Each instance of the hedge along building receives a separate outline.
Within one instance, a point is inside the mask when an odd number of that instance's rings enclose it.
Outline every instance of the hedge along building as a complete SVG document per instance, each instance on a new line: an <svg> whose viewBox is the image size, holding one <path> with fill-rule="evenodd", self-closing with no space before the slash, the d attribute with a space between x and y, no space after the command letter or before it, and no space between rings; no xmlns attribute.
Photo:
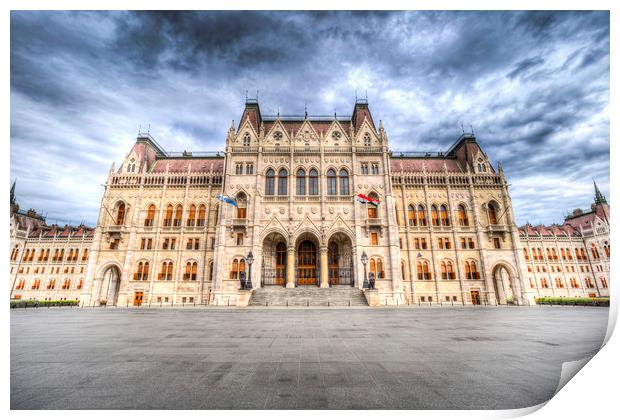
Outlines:
<svg viewBox="0 0 620 420"><path fill-rule="evenodd" d="M110 169L90 253L85 285L80 292L85 304L206 303L223 305L236 303L241 277L249 273L248 255L251 250L254 257L252 272L253 287L315 288L340 287L363 288L365 275L374 278L382 304L430 302L478 304L531 301L534 291L523 284L524 261L506 183L501 167L496 171L472 134L463 134L447 153L430 155L392 154L383 124L376 125L366 101L357 100L351 116L263 116L257 100L249 99L238 126L230 126L223 154L166 153L149 134L140 134L118 170ZM378 207L355 200L358 194L380 201ZM217 200L219 194L235 199L236 207ZM362 254L367 255L367 265L362 264Z"/></svg>

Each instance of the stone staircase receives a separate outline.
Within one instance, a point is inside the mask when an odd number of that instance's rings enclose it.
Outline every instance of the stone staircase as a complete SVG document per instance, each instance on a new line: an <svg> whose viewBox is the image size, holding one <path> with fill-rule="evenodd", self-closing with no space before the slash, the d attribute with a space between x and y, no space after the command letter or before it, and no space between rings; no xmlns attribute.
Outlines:
<svg viewBox="0 0 620 420"><path fill-rule="evenodd" d="M293 307L322 306L368 306L368 304L362 290L348 286L336 286L329 288L321 288L314 286L302 286L294 288L286 288L279 286L267 286L253 290L249 303L250 306L289 306Z"/></svg>

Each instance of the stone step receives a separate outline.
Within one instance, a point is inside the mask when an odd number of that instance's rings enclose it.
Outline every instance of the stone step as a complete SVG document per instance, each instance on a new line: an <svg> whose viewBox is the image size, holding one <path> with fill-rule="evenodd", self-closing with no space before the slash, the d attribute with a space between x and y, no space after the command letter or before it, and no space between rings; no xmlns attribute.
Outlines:
<svg viewBox="0 0 620 420"><path fill-rule="evenodd" d="M253 290L249 303L250 306L368 306L367 302L362 290L348 286L339 286L328 288L320 288L313 286L305 286L293 288L286 288L278 286L267 286Z"/></svg>

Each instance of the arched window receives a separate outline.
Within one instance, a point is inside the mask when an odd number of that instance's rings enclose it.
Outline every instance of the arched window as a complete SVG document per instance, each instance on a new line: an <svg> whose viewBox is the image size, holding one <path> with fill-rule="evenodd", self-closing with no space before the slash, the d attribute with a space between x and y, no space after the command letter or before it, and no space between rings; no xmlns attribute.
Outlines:
<svg viewBox="0 0 620 420"><path fill-rule="evenodd" d="M367 206L367 214L369 219L377 219L378 217L378 210L377 205L372 203L368 203ZM378 197L374 192L370 194L369 193L369 198L371 198L375 200L379 198Z"/></svg>
<svg viewBox="0 0 620 420"><path fill-rule="evenodd" d="M429 280L433 278L429 269L429 265L427 261L418 261L417 265L416 266L417 270L417 274L418 280Z"/></svg>
<svg viewBox="0 0 620 420"><path fill-rule="evenodd" d="M458 207L458 221L460 226L469 226L468 218L467 215L465 207L462 203Z"/></svg>
<svg viewBox="0 0 620 420"><path fill-rule="evenodd" d="M203 226L205 225L206 215L206 206L203 204L202 203L199 207L198 214L197 226Z"/></svg>
<svg viewBox="0 0 620 420"><path fill-rule="evenodd" d="M116 225L123 225L125 220L125 205L124 203L120 203L117 210Z"/></svg>
<svg viewBox="0 0 620 420"><path fill-rule="evenodd" d="M455 279L455 273L453 269L453 266L451 261L446 261L446 271L447 279L451 280Z"/></svg>
<svg viewBox="0 0 620 420"><path fill-rule="evenodd" d="M236 199L237 201L237 218L240 219L245 219L247 216L247 198L245 193L241 192L237 195Z"/></svg>
<svg viewBox="0 0 620 420"><path fill-rule="evenodd" d="M432 205L431 208L431 217L433 226L438 226L440 225L439 218L439 214L436 205Z"/></svg>
<svg viewBox="0 0 620 420"><path fill-rule="evenodd" d="M148 280L149 264L148 262L139 262L137 268L136 272L134 274L134 280Z"/></svg>
<svg viewBox="0 0 620 420"><path fill-rule="evenodd" d="M171 226L172 224L173 211L173 207L172 205L168 205L166 209L166 211L164 221L164 226Z"/></svg>
<svg viewBox="0 0 620 420"><path fill-rule="evenodd" d="M185 271L183 279L186 280L197 280L197 262L195 262L187 261Z"/></svg>
<svg viewBox="0 0 620 420"><path fill-rule="evenodd" d="M189 212L187 222L187 226L194 226L196 222L196 206L193 204L191 204L189 210Z"/></svg>
<svg viewBox="0 0 620 420"><path fill-rule="evenodd" d="M153 226L154 222L155 214L155 205L151 204L148 208L146 217L144 222L144 226Z"/></svg>
<svg viewBox="0 0 620 420"><path fill-rule="evenodd" d="M417 221L415 208L413 205L409 205L408 208L408 222L410 226L417 226Z"/></svg>
<svg viewBox="0 0 620 420"><path fill-rule="evenodd" d="M161 280L172 280L173 266L173 262L171 261L164 261L162 264L161 271L159 274L158 279Z"/></svg>
<svg viewBox="0 0 620 420"><path fill-rule="evenodd" d="M239 260L235 258L232 262L231 270L230 275L230 279L240 279L241 276L240 273L245 273L245 261L246 260L242 259Z"/></svg>
<svg viewBox="0 0 620 420"><path fill-rule="evenodd" d="M497 207L495 203L493 202L489 202L488 205L487 212L488 216L489 224L494 225L496 225L498 220L497 219Z"/></svg>
<svg viewBox="0 0 620 420"><path fill-rule="evenodd" d="M337 188L336 173L333 169L329 169L327 173L327 195L336 195L337 193Z"/></svg>
<svg viewBox="0 0 620 420"><path fill-rule="evenodd" d="M591 244L591 250L592 258L595 259L599 259L600 257L598 250L595 244Z"/></svg>
<svg viewBox="0 0 620 420"><path fill-rule="evenodd" d="M300 196L305 195L306 193L306 174L304 169L300 168L297 172L296 177L296 194Z"/></svg>
<svg viewBox="0 0 620 420"><path fill-rule="evenodd" d="M372 258L370 260L370 273L375 276L373 277L376 279L380 279L384 278L384 276L383 265L381 257L376 259Z"/></svg>
<svg viewBox="0 0 620 420"><path fill-rule="evenodd" d="M315 169L311 169L309 173L309 192L308 190L309 195L318 195L319 193L318 184L318 171Z"/></svg>
<svg viewBox="0 0 620 420"><path fill-rule="evenodd" d="M184 208L180 205L177 205L175 212L175 215L174 226L180 227L182 223L183 209Z"/></svg>
<svg viewBox="0 0 620 420"><path fill-rule="evenodd" d="M281 169L278 174L278 195L284 196L288 194L288 190L287 185L288 174L286 170L285 169Z"/></svg>
<svg viewBox="0 0 620 420"><path fill-rule="evenodd" d="M275 193L275 172L273 169L269 169L266 173L265 190L265 195L274 195Z"/></svg>
<svg viewBox="0 0 620 420"><path fill-rule="evenodd" d="M243 146L245 147L249 147L251 142L251 138L249 133L245 133L243 139Z"/></svg>
<svg viewBox="0 0 620 420"><path fill-rule="evenodd" d="M340 195L349 195L349 175L346 169L341 169L339 174L340 182Z"/></svg>
<svg viewBox="0 0 620 420"><path fill-rule="evenodd" d="M440 213L441 225L444 226L450 226L450 222L448 214L447 208L445 205L441 205L440 208Z"/></svg>
<svg viewBox="0 0 620 420"><path fill-rule="evenodd" d="M419 226L427 226L427 222L425 209L423 205L419 205L417 209L417 217Z"/></svg>

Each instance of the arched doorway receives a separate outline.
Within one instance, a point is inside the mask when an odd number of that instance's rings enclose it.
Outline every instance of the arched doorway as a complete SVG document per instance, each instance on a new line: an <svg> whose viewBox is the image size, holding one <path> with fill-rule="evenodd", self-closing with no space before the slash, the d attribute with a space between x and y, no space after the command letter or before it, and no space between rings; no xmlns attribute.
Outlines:
<svg viewBox="0 0 620 420"><path fill-rule="evenodd" d="M261 287L274 285L279 286L286 286L287 243L284 237L279 233L273 233L264 238L263 244L262 262L261 279Z"/></svg>
<svg viewBox="0 0 620 420"><path fill-rule="evenodd" d="M503 264L498 264L493 268L492 275L493 291L494 291L497 304L503 305L514 302L516 294L513 289L514 286L511 272L508 267Z"/></svg>
<svg viewBox="0 0 620 420"><path fill-rule="evenodd" d="M330 286L342 285L353 286L354 281L352 250L352 244L350 238L346 235L342 233L336 233L328 240L328 277Z"/></svg>
<svg viewBox="0 0 620 420"><path fill-rule="evenodd" d="M296 281L298 286L311 285L318 285L319 275L317 252L317 248L313 241L307 239L300 242L297 248L297 272Z"/></svg>
<svg viewBox="0 0 620 420"><path fill-rule="evenodd" d="M105 269L101 282L98 289L98 297L96 301L99 305L116 306L117 304L120 287L120 283L121 277L119 268L115 265L111 265Z"/></svg>

